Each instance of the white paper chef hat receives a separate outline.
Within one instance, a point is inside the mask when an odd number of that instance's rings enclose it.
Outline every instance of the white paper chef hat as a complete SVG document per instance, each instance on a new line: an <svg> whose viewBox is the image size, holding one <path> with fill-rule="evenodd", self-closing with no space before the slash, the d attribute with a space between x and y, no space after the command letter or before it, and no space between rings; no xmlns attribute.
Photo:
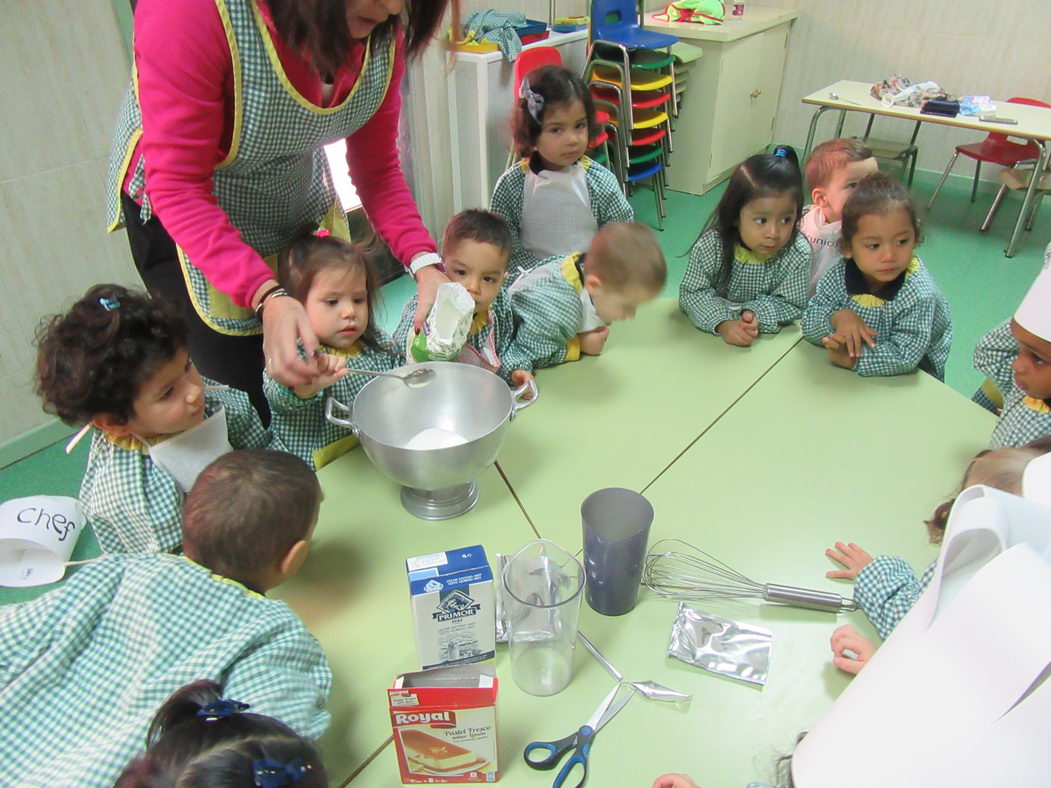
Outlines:
<svg viewBox="0 0 1051 788"><path fill-rule="evenodd" d="M0 504L0 586L25 587L55 582L61 579L65 572L65 563L69 558L85 523L85 516L79 501L73 498L57 496L33 496L25 498L12 499Z"/></svg>
<svg viewBox="0 0 1051 788"><path fill-rule="evenodd" d="M1051 508L1051 451L1030 461L1026 466L1023 476L1023 496L1027 499Z"/></svg>
<svg viewBox="0 0 1051 788"><path fill-rule="evenodd" d="M953 507L936 569L930 585L869 662L797 748L791 765L796 788L839 788L849 773L851 788L884 788L888 786L950 785L954 788L984 788L996 784L1020 788L1045 788L1051 769L1051 749L1047 745L1047 720L1051 718L1051 627L1046 626L1048 605L1051 601L1051 508L981 485L965 489Z"/></svg>
<svg viewBox="0 0 1051 788"><path fill-rule="evenodd" d="M1034 335L1051 342L1051 243L1045 252L1044 264L1042 268L1017 310L1014 316L1015 321Z"/></svg>

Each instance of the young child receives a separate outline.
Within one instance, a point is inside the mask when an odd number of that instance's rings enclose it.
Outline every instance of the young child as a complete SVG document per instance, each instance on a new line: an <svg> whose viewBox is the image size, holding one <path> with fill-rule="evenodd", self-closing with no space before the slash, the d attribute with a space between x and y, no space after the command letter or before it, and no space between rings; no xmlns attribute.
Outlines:
<svg viewBox="0 0 1051 788"><path fill-rule="evenodd" d="M760 333L775 333L799 317L806 303L811 251L806 239L796 231L802 204L802 183L795 152L787 146L779 146L774 153L752 156L736 168L719 203L692 248L679 292L680 307L697 329L721 336L727 344L746 347L755 342Z"/></svg>
<svg viewBox="0 0 1051 788"><path fill-rule="evenodd" d="M357 394L372 378L348 373L348 368L387 372L398 365L398 354L389 338L374 322L375 303L379 290L374 272L362 250L323 231L302 233L278 258L278 280L291 296L303 303L307 317L320 344L321 353L316 360L320 374L313 384L291 388L281 385L265 371L263 388L272 412L271 429L276 441L318 470L356 445L358 440L344 428L327 421L324 415L326 399L330 396L349 406Z"/></svg>
<svg viewBox="0 0 1051 788"><path fill-rule="evenodd" d="M4 780L18 785L111 785L140 748L156 711L177 688L201 678L221 682L228 695L251 705L254 712L275 717L303 736L316 740L329 724L325 706L332 677L321 647L286 604L263 595L293 575L304 561L322 497L314 472L294 455L267 449L227 452L201 472L186 501L183 528L184 557L161 553L107 555L76 569L62 585L33 601L0 608L0 705L8 722L0 727L0 752L4 753Z"/></svg>
<svg viewBox="0 0 1051 788"><path fill-rule="evenodd" d="M860 139L836 138L822 143L814 148L805 166L806 181L811 190L813 204L805 208L799 228L812 247L812 253L808 295L814 295L818 281L830 265L840 259L841 218L844 204L861 179L878 170L878 164L871 150Z"/></svg>
<svg viewBox="0 0 1051 788"><path fill-rule="evenodd" d="M320 755L312 744L279 720L251 711L251 705L225 696L221 684L211 680L197 680L177 689L159 709L150 724L146 737L147 751L127 766L115 784L115 788L167 788L171 786L259 786L270 788L293 785L297 788L324 788L328 783Z"/></svg>
<svg viewBox="0 0 1051 788"><path fill-rule="evenodd" d="M589 141L598 134L591 94L576 75L563 67L545 66L529 73L522 81L520 96L513 113L512 128L515 145L522 159L504 173L495 186L490 208L508 222L513 241L509 273L512 280L544 259L584 251L599 228L611 222L631 222L635 217L615 176L607 169L584 155Z"/></svg>
<svg viewBox="0 0 1051 788"><path fill-rule="evenodd" d="M1002 395L1002 410L991 439L991 447L1016 446L1051 434L1051 245L1043 267L1006 329L1002 325L978 342L974 357L975 367L986 374ZM1005 350L1013 342L1015 349L1013 353Z"/></svg>
<svg viewBox="0 0 1051 788"><path fill-rule="evenodd" d="M94 285L66 314L45 319L38 332L37 388L46 410L68 423L95 429L79 497L104 553L172 551L180 546L181 505L198 472L216 457L235 448L269 447L272 439L243 392L206 386L187 355L187 326L176 312L164 303L114 284Z"/></svg>
<svg viewBox="0 0 1051 788"><path fill-rule="evenodd" d="M931 562L918 580L908 564L901 557L884 555L873 556L854 543L836 542L834 548L826 549L825 554L845 568L826 572L826 577L854 580L854 598L882 638L886 638L917 600L930 581L936 566L936 560ZM960 491L978 483L1015 494L1021 494L1023 474L1030 461L1051 451L1051 438L1021 447L980 451L969 464L960 487ZM933 544L940 544L955 498L938 506L930 520L926 521L929 538ZM837 654L836 665L848 670L853 666L860 670L860 665L837 661L843 654Z"/></svg>
<svg viewBox="0 0 1051 788"><path fill-rule="evenodd" d="M817 292L805 310L801 324L805 338L826 348L831 362L865 376L885 376L909 373L918 367L942 381L952 335L948 303L914 252L920 238L920 227L915 208L906 189L884 173L876 173L863 179L845 203L842 224L842 259L827 270L818 284Z"/></svg>
<svg viewBox="0 0 1051 788"><path fill-rule="evenodd" d="M632 222L606 225L593 238L586 253L553 258L517 280L509 289L512 309L517 326L516 344L532 368L546 367L579 359L581 354L596 355L601 353L609 333L608 322L633 318L638 306L656 297L664 285L667 273L663 254L654 232L644 225Z"/></svg>
<svg viewBox="0 0 1051 788"><path fill-rule="evenodd" d="M501 217L490 211L471 209L454 216L445 229L442 244L445 272L451 281L460 283L473 298L475 305L473 323L464 348L457 361L478 365L497 374L514 386L520 386L532 379L529 366L524 366L515 339L515 327L507 291L503 288L512 241L508 226ZM405 306L401 322L393 335L395 347L405 348L408 335L412 328L417 303L415 295Z"/></svg>

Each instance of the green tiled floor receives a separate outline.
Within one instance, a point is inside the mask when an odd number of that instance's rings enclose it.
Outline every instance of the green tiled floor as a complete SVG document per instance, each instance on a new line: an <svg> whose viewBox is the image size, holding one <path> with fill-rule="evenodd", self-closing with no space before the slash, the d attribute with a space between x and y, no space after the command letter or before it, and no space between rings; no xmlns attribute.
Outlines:
<svg viewBox="0 0 1051 788"><path fill-rule="evenodd" d="M969 190L946 185L925 225L925 240L919 252L951 304L955 338L946 373L946 384L969 396L981 381L981 376L971 368L971 353L977 338L1011 314L1039 270L1051 223L1045 209L1032 233L1025 233L1016 256L1009 260L1002 255L1018 209L1018 201L1008 201L990 232L982 234L978 230L990 200L981 194L975 204L969 202ZM61 445L54 445L0 470L0 500L32 494L76 495L88 445L85 440L71 456L64 455ZM663 297L676 297L689 249L721 193L721 187L701 197L671 191L666 204L668 217L660 239L670 269ZM389 331L398 323L402 306L415 290L408 276L384 286L379 323ZM653 193L642 188L631 200L639 219L656 227ZM930 193L929 186L916 186L915 193L918 204L925 205ZM698 336L698 342L712 339Z"/></svg>

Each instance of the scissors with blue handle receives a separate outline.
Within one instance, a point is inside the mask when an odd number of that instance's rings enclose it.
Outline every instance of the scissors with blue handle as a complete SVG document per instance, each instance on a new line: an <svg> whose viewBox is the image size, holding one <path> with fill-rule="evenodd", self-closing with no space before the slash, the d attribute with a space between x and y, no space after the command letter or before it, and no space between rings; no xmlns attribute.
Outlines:
<svg viewBox="0 0 1051 788"><path fill-rule="evenodd" d="M574 788L580 788L585 784L588 774L588 757L592 743L597 732L609 722L631 699L634 693L630 691L622 698L614 700L624 685L618 684L610 692L583 726L573 733L561 739L553 741L535 741L528 744L524 752L525 761L531 768L539 770L549 770L555 767L568 752L575 750L571 756L561 768L553 783L553 788L560 788L572 770L578 765L582 767L583 775ZM543 757L530 757L539 751L547 752Z"/></svg>

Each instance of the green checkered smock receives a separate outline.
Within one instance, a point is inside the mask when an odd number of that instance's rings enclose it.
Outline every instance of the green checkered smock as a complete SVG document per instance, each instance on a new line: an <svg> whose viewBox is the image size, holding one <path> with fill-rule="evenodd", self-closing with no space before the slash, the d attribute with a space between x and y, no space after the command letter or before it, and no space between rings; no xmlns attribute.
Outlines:
<svg viewBox="0 0 1051 788"><path fill-rule="evenodd" d="M934 573L936 561L930 563L918 580L910 565L898 556L879 555L858 573L854 585L853 598L884 640L910 609L928 585Z"/></svg>
<svg viewBox="0 0 1051 788"><path fill-rule="evenodd" d="M698 329L715 335L720 322L740 319L742 311L749 310L756 315L761 333L778 333L783 326L799 318L806 303L810 268L811 248L804 235L798 232L792 242L772 256L759 255L740 245L735 245L729 284L724 288L716 288L716 280L722 265L722 242L714 228L704 233L690 251L689 261L680 286L679 297L680 308Z"/></svg>
<svg viewBox="0 0 1051 788"><path fill-rule="evenodd" d="M324 414L326 401L330 396L349 407L360 390L371 380L369 376L350 374L308 398L301 398L291 389L277 382L265 371L263 389L271 409L272 417L270 430L282 449L298 456L316 470L342 455L358 444L357 438L346 428L327 421ZM322 352L346 357L346 367L384 372L399 365L399 357L390 339L383 331L376 330L376 338L384 350L375 350L357 343L348 351L322 347Z"/></svg>
<svg viewBox="0 0 1051 788"><path fill-rule="evenodd" d="M990 412L998 413L1003 403L1003 392L1009 392L1014 386L1013 372L1011 366L1018 353L1018 344L1010 330L1010 318L980 338L976 344L973 357L973 365L975 369L985 374L987 379L971 398ZM999 403L994 397L999 393ZM991 385L996 391L990 391Z"/></svg>
<svg viewBox="0 0 1051 788"><path fill-rule="evenodd" d="M919 367L943 382L945 364L951 346L952 328L948 303L919 259L914 256L903 276L896 294L887 299L867 293L850 294L847 286L848 266L854 263L843 259L829 267L819 282L816 293L804 312L801 324L803 335L814 344L821 345L821 339L834 332L830 321L832 313L845 309L851 309L871 328L878 332L875 349L864 345L853 370L863 376L889 376L908 373Z"/></svg>
<svg viewBox="0 0 1051 788"><path fill-rule="evenodd" d="M5 721L0 727L3 784L46 788L111 785L130 760L145 749L146 729L160 705L178 688L196 679L212 679L223 685L225 696L250 704L254 712L277 717L305 737L318 738L330 722L324 707L331 687L331 673L319 643L283 601L267 599L180 556L165 554L129 555L108 555L75 570L62 586L30 602L0 607L0 704Z"/></svg>
<svg viewBox="0 0 1051 788"><path fill-rule="evenodd" d="M1026 395L1024 391L1012 382L1012 388L1005 393L1003 407L1000 417L994 429L990 443L990 448L1017 447L1051 434L1051 401L1040 400Z"/></svg>
<svg viewBox="0 0 1051 788"><path fill-rule="evenodd" d="M522 353L517 346L515 323L512 314L509 295L505 285L491 303L487 318L484 322L476 316L466 343L483 357L488 357L487 349L492 349L500 362L495 372L508 383L515 370L531 371L532 367L526 354ZM401 354L400 361L404 364L408 337L413 328L414 318L418 302L415 294L406 305L400 322L393 335L394 346Z"/></svg>
<svg viewBox="0 0 1051 788"><path fill-rule="evenodd" d="M507 282L512 282L525 272L537 267L542 261L523 247L520 234L524 196L524 186L529 167L529 158L523 158L503 173L497 182L491 199L490 210L504 218L512 234L512 254L507 266ZM606 168L585 156L579 162L585 170L585 177L592 211L599 229L608 223L630 222L634 220L634 213L614 175Z"/></svg>
<svg viewBox="0 0 1051 788"><path fill-rule="evenodd" d="M93 436L79 497L103 553L130 552L171 552L181 545L181 520L184 495L170 475L152 461L145 446L133 438L115 439L97 430ZM210 416L224 406L229 442L234 449L271 448L272 436L262 425L256 411L242 391L231 389L206 392L205 416Z"/></svg>
<svg viewBox="0 0 1051 788"><path fill-rule="evenodd" d="M578 334L581 330L585 315L581 297L583 285L577 266L580 254L550 258L515 282L509 289L512 311L517 325L516 342L518 352L528 359L531 368L544 368L579 359L581 354Z"/></svg>

